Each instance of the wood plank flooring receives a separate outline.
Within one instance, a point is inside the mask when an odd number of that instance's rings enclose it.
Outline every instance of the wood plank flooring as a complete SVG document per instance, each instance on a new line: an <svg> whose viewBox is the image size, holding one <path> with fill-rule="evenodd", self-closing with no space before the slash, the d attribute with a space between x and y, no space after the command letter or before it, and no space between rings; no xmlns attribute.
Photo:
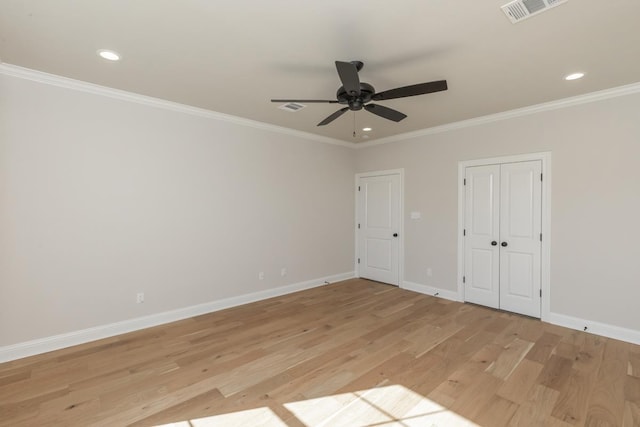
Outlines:
<svg viewBox="0 0 640 427"><path fill-rule="evenodd" d="M640 346L551 325L529 318L467 304L456 303L360 279L342 282L0 365L0 426L117 426L126 425L225 426L509 426L640 426Z"/></svg>

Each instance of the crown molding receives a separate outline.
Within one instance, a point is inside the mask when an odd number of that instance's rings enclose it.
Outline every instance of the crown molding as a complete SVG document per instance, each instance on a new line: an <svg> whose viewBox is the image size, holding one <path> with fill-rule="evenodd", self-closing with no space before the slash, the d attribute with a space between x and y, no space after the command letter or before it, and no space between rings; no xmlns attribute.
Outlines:
<svg viewBox="0 0 640 427"><path fill-rule="evenodd" d="M45 84L92 94L140 104L148 106L231 123L242 126L284 134L308 140L351 148L355 147L354 143L339 140L257 121L226 114L210 110L125 91L39 71L5 63L0 63L0 74Z"/></svg>
<svg viewBox="0 0 640 427"><path fill-rule="evenodd" d="M510 119L579 105L633 94L640 93L640 82L530 106L419 130L365 142L355 143L318 135L205 109L90 83L5 63L0 63L0 74L11 76L50 85L84 92L163 109L236 124L242 126L284 134L308 140L355 149L359 149L417 138L430 135L487 124Z"/></svg>
<svg viewBox="0 0 640 427"><path fill-rule="evenodd" d="M414 138L452 131L510 119L579 105L634 94L640 93L640 82L603 90L526 107L493 114L447 124L392 136L371 141L358 143L355 148L359 149L395 142L405 141Z"/></svg>

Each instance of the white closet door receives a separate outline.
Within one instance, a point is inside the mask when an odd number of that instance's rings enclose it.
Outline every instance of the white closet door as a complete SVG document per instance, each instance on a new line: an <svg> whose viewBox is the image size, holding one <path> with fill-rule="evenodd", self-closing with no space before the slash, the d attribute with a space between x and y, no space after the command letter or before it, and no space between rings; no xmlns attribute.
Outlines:
<svg viewBox="0 0 640 427"><path fill-rule="evenodd" d="M541 310L541 299L540 295L541 283L540 267L541 257L541 161L526 162L505 164L501 165L500 184L500 308L506 310L540 318Z"/></svg>
<svg viewBox="0 0 640 427"><path fill-rule="evenodd" d="M471 302L499 309L499 248L498 244L499 236L499 187L500 165L490 165L466 168L465 203L465 300Z"/></svg>
<svg viewBox="0 0 640 427"><path fill-rule="evenodd" d="M400 174L365 177L359 178L359 263L359 277L365 278L399 286L399 239L398 235L400 223Z"/></svg>

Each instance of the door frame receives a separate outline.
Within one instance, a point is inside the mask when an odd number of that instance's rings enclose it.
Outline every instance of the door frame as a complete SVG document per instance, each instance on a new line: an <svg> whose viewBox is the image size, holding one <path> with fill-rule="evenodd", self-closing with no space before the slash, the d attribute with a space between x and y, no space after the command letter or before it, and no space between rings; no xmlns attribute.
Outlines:
<svg viewBox="0 0 640 427"><path fill-rule="evenodd" d="M356 277L361 278L358 260L359 254L358 230L357 226L360 214L359 209L359 195L358 187L360 179L363 178L379 176L400 175L400 185L399 192L400 202L399 223L398 277L398 287L403 289L404 281L404 205L404 168L365 172L355 174L355 181L354 191L355 207L354 235L355 245L354 268Z"/></svg>
<svg viewBox="0 0 640 427"><path fill-rule="evenodd" d="M466 160L458 162L458 254L457 277L458 297L460 301L465 302L463 277L464 273L464 239L463 232L465 224L465 188L464 183L466 167L540 160L542 164L542 192L541 201L542 205L541 214L541 228L543 237L541 248L541 288L542 292L541 303L541 320L549 322L550 313L550 303L552 295L550 283L550 257L551 239L550 226L551 204L551 152L541 152L480 159Z"/></svg>

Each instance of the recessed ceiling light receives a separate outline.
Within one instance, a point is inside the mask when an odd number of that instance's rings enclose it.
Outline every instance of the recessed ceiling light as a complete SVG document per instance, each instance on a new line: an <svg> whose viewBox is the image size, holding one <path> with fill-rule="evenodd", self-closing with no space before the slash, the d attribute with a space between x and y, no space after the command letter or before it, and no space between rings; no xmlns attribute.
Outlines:
<svg viewBox="0 0 640 427"><path fill-rule="evenodd" d="M116 61L120 60L120 55L116 52L109 50L102 49L97 51L98 55L104 59L111 61Z"/></svg>
<svg viewBox="0 0 640 427"><path fill-rule="evenodd" d="M580 78L584 77L585 74L581 72L576 72L578 73L573 73L566 76L565 75L565 80L569 81L574 80L580 79Z"/></svg>
<svg viewBox="0 0 640 427"><path fill-rule="evenodd" d="M364 127L362 130L366 132L370 131L373 129L370 127Z"/></svg>

